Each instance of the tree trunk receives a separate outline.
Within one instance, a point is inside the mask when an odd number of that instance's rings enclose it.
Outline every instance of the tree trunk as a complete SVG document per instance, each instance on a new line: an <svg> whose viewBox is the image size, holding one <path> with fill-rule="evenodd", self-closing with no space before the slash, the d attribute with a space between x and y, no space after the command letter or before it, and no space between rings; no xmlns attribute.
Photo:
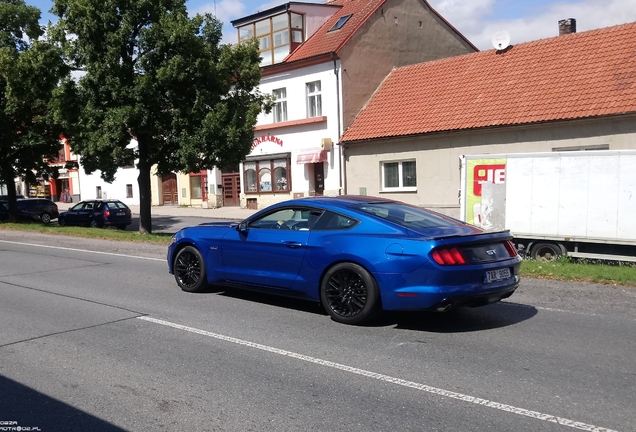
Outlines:
<svg viewBox="0 0 636 432"><path fill-rule="evenodd" d="M139 161L137 167L139 172L138 181L140 200L139 232L142 234L150 234L152 231L151 206L151 166L148 160L148 149L149 141L147 137L137 135L139 157Z"/></svg>
<svg viewBox="0 0 636 432"><path fill-rule="evenodd" d="M5 158L5 163L0 168L0 180L2 180L7 188L10 220L14 222L17 218L18 213L15 182L15 172L12 166L8 162Z"/></svg>

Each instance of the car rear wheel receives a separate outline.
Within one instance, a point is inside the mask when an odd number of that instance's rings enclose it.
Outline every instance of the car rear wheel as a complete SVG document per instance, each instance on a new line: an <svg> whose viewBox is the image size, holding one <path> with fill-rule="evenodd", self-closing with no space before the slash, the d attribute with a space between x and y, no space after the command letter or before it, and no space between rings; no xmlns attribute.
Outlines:
<svg viewBox="0 0 636 432"><path fill-rule="evenodd" d="M126 229L126 225L117 225L117 228L120 230L124 230Z"/></svg>
<svg viewBox="0 0 636 432"><path fill-rule="evenodd" d="M43 213L40 217L41 222L47 224L51 222L51 215L48 213Z"/></svg>
<svg viewBox="0 0 636 432"><path fill-rule="evenodd" d="M89 223L89 226L92 228L98 228L100 227L98 223L95 219L91 219Z"/></svg>
<svg viewBox="0 0 636 432"><path fill-rule="evenodd" d="M194 247L190 246L186 246L178 252L174 262L174 274L176 282L182 290L189 292L196 292L200 291L207 286L206 273L205 265L201 253Z"/></svg>
<svg viewBox="0 0 636 432"><path fill-rule="evenodd" d="M320 295L323 306L334 321L347 324L360 324L373 318L381 310L379 291L376 281L369 272L359 265L352 263L340 263L328 270L322 281L320 289Z"/></svg>

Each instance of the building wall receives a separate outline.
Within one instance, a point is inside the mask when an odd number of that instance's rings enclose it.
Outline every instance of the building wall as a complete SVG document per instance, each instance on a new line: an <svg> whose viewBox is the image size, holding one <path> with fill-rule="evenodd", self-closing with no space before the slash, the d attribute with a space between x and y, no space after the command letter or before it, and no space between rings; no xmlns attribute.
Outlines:
<svg viewBox="0 0 636 432"><path fill-rule="evenodd" d="M449 133L348 144L345 149L346 161L347 193L355 195L365 191L367 195L386 197L429 208L454 217L460 217L459 204L460 176L459 158L463 155L541 152L607 147L611 150L636 149L636 116L624 116L590 121L583 120L523 127L510 127L479 131ZM416 160L417 188L416 192L383 192L381 186L381 164L387 161Z"/></svg>
<svg viewBox="0 0 636 432"><path fill-rule="evenodd" d="M338 112L337 103L339 95L332 62L311 66L277 75L263 77L259 88L261 92L271 94L274 89L287 88L287 124L274 123L273 113L259 115L254 134L256 140L247 160L277 154L289 154L290 160L291 186L289 190L276 193L264 193L256 195L245 192L245 181L242 164L240 169L242 190L241 197L241 207L247 206L247 198L256 198L259 209L271 204L293 198L295 193L310 196L312 180L310 177L311 169L308 163L297 163L297 155L303 151L320 150L323 139L330 139L335 144L338 140ZM340 171L339 148L336 144L327 153L327 160L324 164L324 195L339 195L342 189ZM315 118L316 123L302 124L293 124L294 121L304 121L308 119L307 108L306 82L321 81L322 116L326 117L326 121Z"/></svg>
<svg viewBox="0 0 636 432"><path fill-rule="evenodd" d="M140 172L135 168L123 168L118 170L113 183L108 183L100 177L101 171L96 171L91 174L86 174L81 166L81 161L80 159L79 180L81 200L96 199L97 195L96 191L98 186L101 187L102 195L102 199L116 199L121 201L128 205L139 205L139 191L137 178ZM127 198L127 185L132 185L133 191L132 198Z"/></svg>
<svg viewBox="0 0 636 432"><path fill-rule="evenodd" d="M393 68L448 57L474 52L474 48L433 12L421 0L388 0L356 33L338 53L342 62L343 132L349 126L385 78Z"/></svg>

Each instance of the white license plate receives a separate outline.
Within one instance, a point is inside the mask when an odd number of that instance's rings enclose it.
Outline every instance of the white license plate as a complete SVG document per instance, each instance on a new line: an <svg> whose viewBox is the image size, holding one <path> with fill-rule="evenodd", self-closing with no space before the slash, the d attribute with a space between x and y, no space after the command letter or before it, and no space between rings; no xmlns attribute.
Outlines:
<svg viewBox="0 0 636 432"><path fill-rule="evenodd" d="M125 212L119 212L118 211L117 216L124 216L125 214Z"/></svg>
<svg viewBox="0 0 636 432"><path fill-rule="evenodd" d="M490 283L507 279L511 278L511 272L509 268L503 268L505 269L492 270L485 273L484 279L484 283Z"/></svg>

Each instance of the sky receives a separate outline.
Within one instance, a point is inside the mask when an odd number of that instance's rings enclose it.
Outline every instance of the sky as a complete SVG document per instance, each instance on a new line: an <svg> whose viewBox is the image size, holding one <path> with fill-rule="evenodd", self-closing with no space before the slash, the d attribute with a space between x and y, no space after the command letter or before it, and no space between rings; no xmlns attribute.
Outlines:
<svg viewBox="0 0 636 432"><path fill-rule="evenodd" d="M578 32L636 21L636 0L564 0L560 1L546 0L428 0L429 4L460 32L481 50L492 49L492 36L499 31L508 31L512 44L551 37L558 35L558 21L562 19L575 18ZM236 31L229 22L287 2L282 0L188 0L186 4L191 14L209 12L223 22L224 43L237 43ZM55 16L48 14L52 4L52 0L26 0L27 4L37 6L42 12L42 23L55 20ZM299 0L304 2L323 3L318 0Z"/></svg>

